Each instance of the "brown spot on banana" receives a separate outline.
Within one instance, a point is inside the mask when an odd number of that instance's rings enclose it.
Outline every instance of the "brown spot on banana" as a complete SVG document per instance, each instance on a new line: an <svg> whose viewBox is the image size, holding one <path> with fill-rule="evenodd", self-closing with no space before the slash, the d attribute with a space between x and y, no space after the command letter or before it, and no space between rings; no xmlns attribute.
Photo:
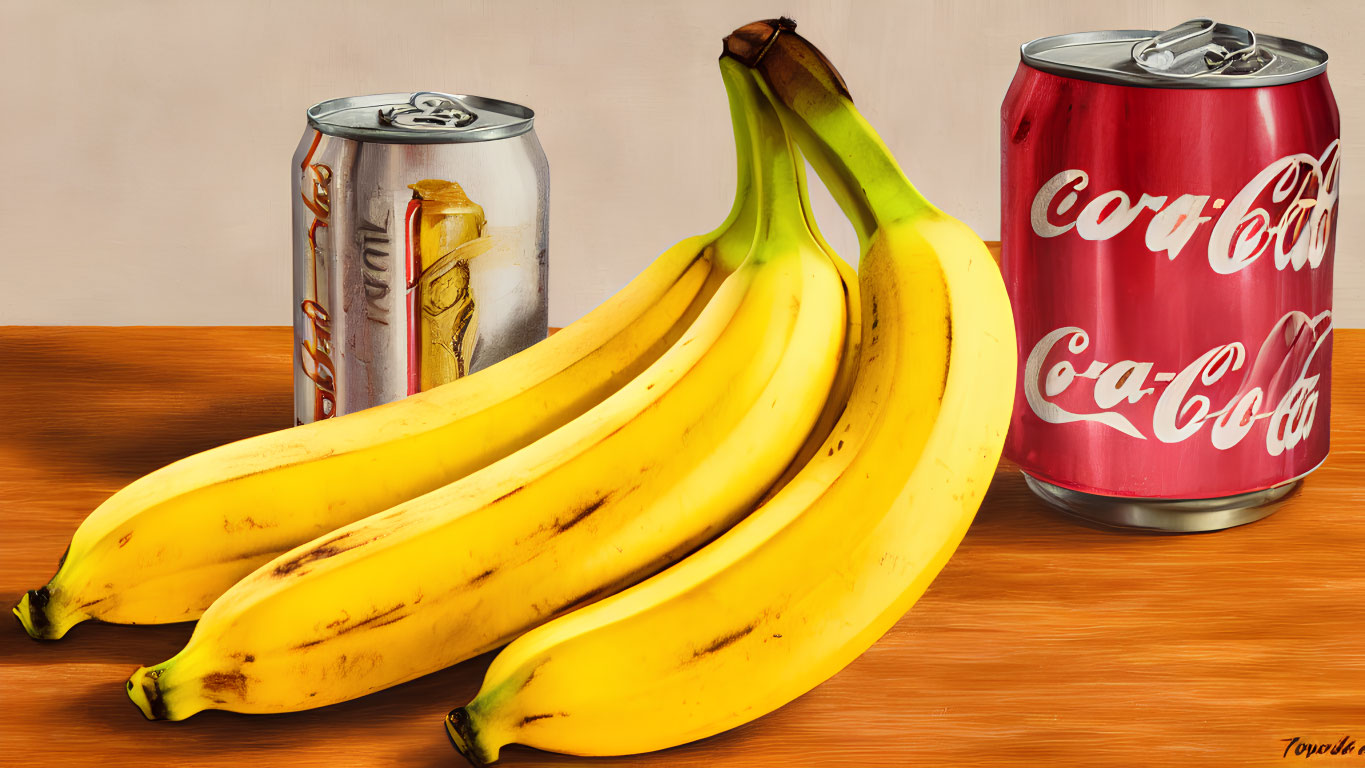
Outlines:
<svg viewBox="0 0 1365 768"><path fill-rule="evenodd" d="M132 537L133 533L130 531L118 540L118 547L122 548L128 544ZM64 561L66 556L64 553L62 560Z"/></svg>
<svg viewBox="0 0 1365 768"><path fill-rule="evenodd" d="M557 518L550 522L542 523L529 533L514 540L511 549L519 553L526 553L519 561L526 562L540 556L547 551L544 547L546 542L553 541L556 536L569 530L600 509L614 496L619 494L628 495L637 488L633 487L628 489L619 489L605 493L601 498L581 508L566 519Z"/></svg>
<svg viewBox="0 0 1365 768"><path fill-rule="evenodd" d="M607 494L580 509L580 510L566 520L557 520L555 524L556 532L561 533L565 532L576 526L603 506L610 497L611 494Z"/></svg>
<svg viewBox="0 0 1365 768"><path fill-rule="evenodd" d="M339 543L352 536L352 532L348 531L332 538L276 566L273 572L277 577L286 576L306 564L323 560L362 545L363 541L346 546Z"/></svg>
<svg viewBox="0 0 1365 768"><path fill-rule="evenodd" d="M396 616L388 620L371 625L373 629L395 623L407 617L407 613L402 615Z"/></svg>
<svg viewBox="0 0 1365 768"><path fill-rule="evenodd" d="M499 569L495 566L487 569L476 575L467 582L467 586L474 586L479 584L491 577ZM415 602L420 602L421 598L420 595Z"/></svg>
<svg viewBox="0 0 1365 768"><path fill-rule="evenodd" d="M556 713L548 713L525 716L519 724L523 726L536 721L559 716L560 717L567 716L567 713L561 712Z"/></svg>
<svg viewBox="0 0 1365 768"><path fill-rule="evenodd" d="M493 501L492 503L496 504L505 500L519 492L525 488L524 484L504 494Z"/></svg>
<svg viewBox="0 0 1365 768"><path fill-rule="evenodd" d="M752 623L745 627L733 632L717 638L705 647L694 651L693 658L694 660L716 652L742 639L752 633L757 627L757 623Z"/></svg>
<svg viewBox="0 0 1365 768"><path fill-rule="evenodd" d="M377 627L391 624L406 618L409 614L393 615L407 605L401 602L390 608L379 612L348 626L343 626L330 636L318 638L296 645L293 649L302 649L315 646L350 632L366 627ZM326 626L330 628L339 622L334 622Z"/></svg>
<svg viewBox="0 0 1365 768"><path fill-rule="evenodd" d="M253 516L248 516L235 523L228 518L224 518L223 525L224 531L228 533L244 530L265 529L279 526L277 522L268 522L262 523L254 520Z"/></svg>
<svg viewBox="0 0 1365 768"><path fill-rule="evenodd" d="M942 384L939 391L937 399L941 402L947 390L948 379L953 357L952 353L953 345L953 330L951 296L945 289L944 294L945 302L948 306L945 311L946 344L949 354L945 356Z"/></svg>
<svg viewBox="0 0 1365 768"><path fill-rule="evenodd" d="M543 660L530 670L530 672L518 688L518 692L528 687L535 677L541 667L548 663L548 660Z"/></svg>
<svg viewBox="0 0 1365 768"><path fill-rule="evenodd" d="M214 692L226 692L234 694L240 699L245 699L247 690L247 678L242 672L238 671L230 672L213 672L203 676L201 684L205 691Z"/></svg>

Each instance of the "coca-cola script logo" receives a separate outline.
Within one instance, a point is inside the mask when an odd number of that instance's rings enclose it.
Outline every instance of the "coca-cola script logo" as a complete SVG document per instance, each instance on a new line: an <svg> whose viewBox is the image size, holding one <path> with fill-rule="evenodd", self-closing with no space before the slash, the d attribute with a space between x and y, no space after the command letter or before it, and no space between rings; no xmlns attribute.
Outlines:
<svg viewBox="0 0 1365 768"><path fill-rule="evenodd" d="M1037 416L1048 423L1095 422L1140 440L1151 436L1164 443L1179 443L1199 433L1209 423L1208 438L1214 447L1224 451L1242 442L1259 422L1268 419L1264 447L1274 457L1298 445L1312 430L1319 397L1317 386L1321 374L1308 372L1332 328L1330 310L1313 317L1299 311L1289 311L1275 323L1252 360L1242 342L1234 341L1213 347L1177 371L1154 372L1155 363L1131 360L1108 362L1080 357L1091 346L1088 332L1073 325L1050 331L1035 345L1026 359L1023 386L1027 402ZM1090 401L1093 410L1070 410L1058 403L1079 379L1094 380ZM1122 410L1156 394L1157 385L1164 385L1152 412L1150 425L1137 426ZM1047 360L1057 352L1071 356L1044 370ZM1070 407L1079 408L1073 393Z"/></svg>
<svg viewBox="0 0 1365 768"><path fill-rule="evenodd" d="M1079 169L1062 170L1042 185L1033 199L1030 216L1033 231L1042 238L1054 238L1072 231L1081 238L1094 241L1110 239L1131 226L1145 209L1153 211L1145 233L1145 246L1153 253L1165 252L1173 261L1202 225L1218 217L1209 238L1207 257L1211 268L1218 274L1238 273L1271 250L1277 270L1319 267L1329 246L1338 195L1339 140L1332 141L1318 158L1304 153L1288 155L1271 163L1255 176L1229 201L1219 197L1212 204L1213 215L1204 215L1209 206L1210 194L1183 194L1168 202L1168 196L1142 192L1135 203L1125 191L1113 190L1097 195L1080 206L1080 192L1089 188L1090 175Z"/></svg>
<svg viewBox="0 0 1365 768"><path fill-rule="evenodd" d="M300 304L300 309L308 320L305 330L305 338L300 343L300 363L303 372L314 384L314 421L335 416L336 385L329 314L321 302L318 281L318 264L325 247L319 241L320 231L329 228L332 170L327 164L311 162L320 144L322 133L316 133L301 166L304 175L301 194L304 205L313 214L307 232L308 254L308 287L311 291Z"/></svg>

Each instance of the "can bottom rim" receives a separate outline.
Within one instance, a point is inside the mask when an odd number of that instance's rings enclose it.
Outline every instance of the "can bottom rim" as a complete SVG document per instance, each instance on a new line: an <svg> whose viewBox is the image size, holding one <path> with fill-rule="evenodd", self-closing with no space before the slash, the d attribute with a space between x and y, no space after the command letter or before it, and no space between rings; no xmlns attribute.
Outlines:
<svg viewBox="0 0 1365 768"><path fill-rule="evenodd" d="M1060 487L1024 472L1025 481L1034 494L1061 512L1109 528L1164 533L1196 533L1217 531L1257 521L1274 513L1301 484L1301 477L1271 488L1219 498L1180 500L1145 499L1097 495Z"/></svg>

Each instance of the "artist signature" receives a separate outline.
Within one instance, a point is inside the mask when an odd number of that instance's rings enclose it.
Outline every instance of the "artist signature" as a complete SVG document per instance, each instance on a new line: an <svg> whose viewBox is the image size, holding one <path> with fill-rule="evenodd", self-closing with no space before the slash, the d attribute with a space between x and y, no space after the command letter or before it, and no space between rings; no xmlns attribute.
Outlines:
<svg viewBox="0 0 1365 768"><path fill-rule="evenodd" d="M1324 755L1340 756L1349 755L1365 755L1365 746L1358 746L1356 741L1348 735L1342 737L1338 742L1326 742L1322 743L1305 741L1298 736L1280 740L1287 745L1282 756L1287 757L1291 755L1306 758Z"/></svg>

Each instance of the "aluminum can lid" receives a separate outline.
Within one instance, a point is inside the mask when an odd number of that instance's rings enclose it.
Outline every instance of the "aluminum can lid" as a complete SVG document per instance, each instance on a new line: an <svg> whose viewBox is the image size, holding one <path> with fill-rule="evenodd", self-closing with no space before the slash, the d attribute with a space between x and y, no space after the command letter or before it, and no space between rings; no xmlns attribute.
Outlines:
<svg viewBox="0 0 1365 768"><path fill-rule="evenodd" d="M424 91L412 93L393 93L332 99L315 104L306 111L309 124L323 134L359 141L408 144L469 143L510 138L531 131L535 112L526 107L506 101L470 95L459 95Z"/></svg>
<svg viewBox="0 0 1365 768"><path fill-rule="evenodd" d="M1020 46L1023 63L1049 73L1089 81L1141 87L1184 89L1238 88L1273 86L1301 81L1325 72L1328 56L1322 49L1296 41L1263 35L1235 26L1199 17L1164 31L1140 30L1117 30L1066 34L1037 39Z"/></svg>

